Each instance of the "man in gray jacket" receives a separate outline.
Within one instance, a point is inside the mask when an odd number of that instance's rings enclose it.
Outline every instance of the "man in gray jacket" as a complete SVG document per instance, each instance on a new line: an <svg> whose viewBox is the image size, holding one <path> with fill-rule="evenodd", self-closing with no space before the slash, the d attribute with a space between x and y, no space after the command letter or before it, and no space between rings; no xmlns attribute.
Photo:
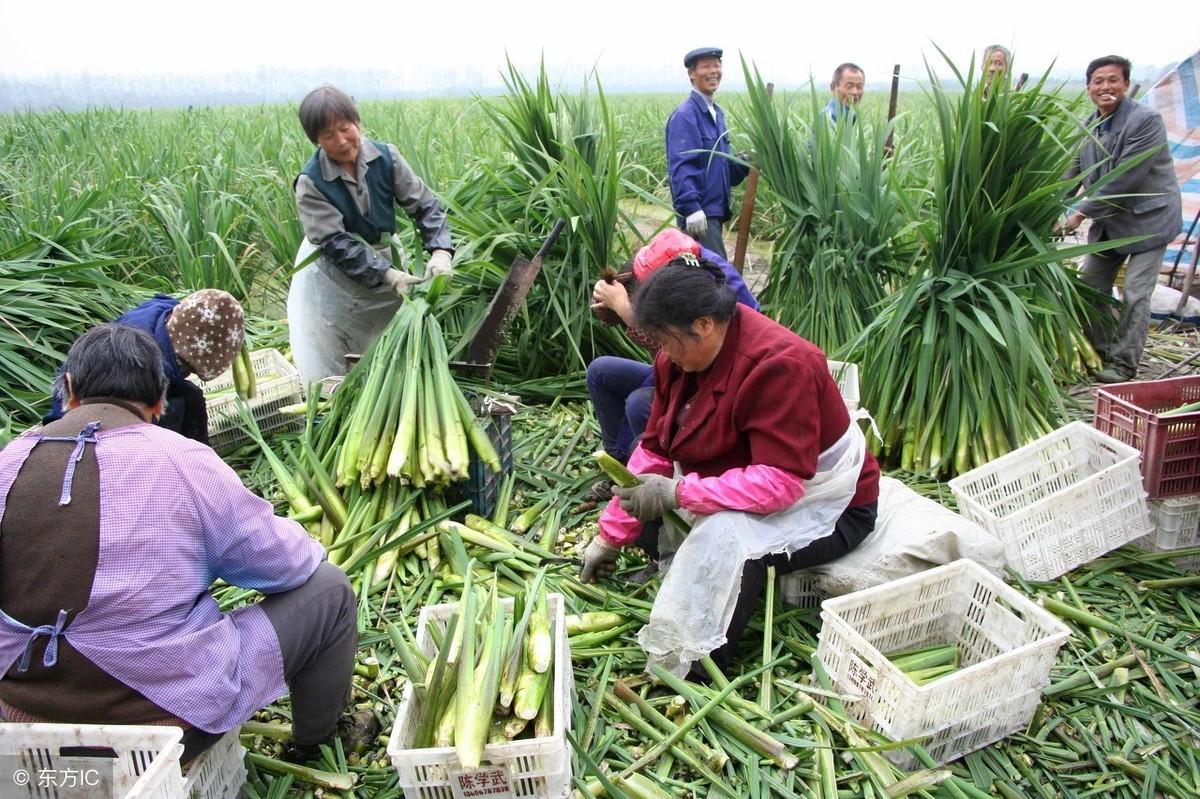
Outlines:
<svg viewBox="0 0 1200 799"><path fill-rule="evenodd" d="M1147 335L1151 300L1167 244L1181 232L1181 196L1167 142L1164 122L1157 112L1126 97L1130 84L1130 61L1114 54L1094 60L1087 66L1087 92L1098 111L1088 121L1093 134L1085 141L1068 175L1080 176L1085 189L1123 163L1141 157L1139 161L1104 184L1099 195L1078 203L1062 227L1067 233L1075 230L1085 217L1090 218L1089 243L1142 235L1142 240L1085 256L1081 271L1082 281L1109 296L1120 266L1128 259L1121 311L1115 339L1108 325L1095 325L1088 334L1106 366L1095 378L1102 383L1124 382L1135 378Z"/></svg>

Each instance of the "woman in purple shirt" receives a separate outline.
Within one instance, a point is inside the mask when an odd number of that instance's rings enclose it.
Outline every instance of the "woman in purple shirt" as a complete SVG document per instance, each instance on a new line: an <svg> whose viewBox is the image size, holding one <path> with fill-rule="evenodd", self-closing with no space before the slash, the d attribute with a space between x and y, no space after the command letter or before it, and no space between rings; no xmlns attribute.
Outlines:
<svg viewBox="0 0 1200 799"><path fill-rule="evenodd" d="M290 691L293 714L293 757L311 760L319 744L350 725L373 738L373 717L341 720L350 689L356 643L355 597L343 572L325 562L325 552L296 522L275 516L271 505L244 488L236 474L208 447L150 423L163 413L165 379L159 347L149 333L110 323L93 328L72 344L65 368L65 416L43 427L31 429L0 451L0 659L0 710L7 721L176 725L184 728L185 761ZM216 579L266 594L264 600L223 614L208 589Z"/></svg>

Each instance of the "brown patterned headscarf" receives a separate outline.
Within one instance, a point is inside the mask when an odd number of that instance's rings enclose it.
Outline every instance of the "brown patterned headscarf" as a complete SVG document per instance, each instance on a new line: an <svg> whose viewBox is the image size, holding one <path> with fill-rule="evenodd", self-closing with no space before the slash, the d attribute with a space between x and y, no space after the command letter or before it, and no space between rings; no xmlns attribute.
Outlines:
<svg viewBox="0 0 1200 799"><path fill-rule="evenodd" d="M188 295L173 310L166 326L177 355L202 379L208 381L218 376L231 366L244 341L244 311L232 295L218 289L204 289Z"/></svg>

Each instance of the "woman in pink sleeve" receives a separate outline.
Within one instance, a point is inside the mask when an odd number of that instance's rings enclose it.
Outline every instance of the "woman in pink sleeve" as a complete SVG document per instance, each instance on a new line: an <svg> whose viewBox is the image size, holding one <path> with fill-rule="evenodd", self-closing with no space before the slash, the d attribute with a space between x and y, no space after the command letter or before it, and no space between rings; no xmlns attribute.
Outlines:
<svg viewBox="0 0 1200 799"><path fill-rule="evenodd" d="M820 349L754 310L738 304L720 269L704 260L676 259L650 276L634 296L635 323L661 346L654 364L654 394L645 434L628 459L630 470L642 477L642 485L618 491L601 516L599 532L586 551L582 577L586 582L611 570L622 547L637 543L655 562L660 558L660 521L665 511L679 509L698 520L675 554L642 640L648 652L683 664L711 651L718 663L728 663L754 610L770 565L780 574L834 560L858 546L874 528L880 469L851 418ZM688 622L663 618L666 607L715 629L663 631L663 623L687 628Z"/></svg>

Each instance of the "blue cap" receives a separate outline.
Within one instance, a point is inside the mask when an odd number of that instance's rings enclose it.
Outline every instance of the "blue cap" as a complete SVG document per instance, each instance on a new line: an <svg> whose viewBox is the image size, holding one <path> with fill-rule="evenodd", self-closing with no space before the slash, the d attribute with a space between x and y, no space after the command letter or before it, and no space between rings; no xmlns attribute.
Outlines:
<svg viewBox="0 0 1200 799"><path fill-rule="evenodd" d="M690 70L698 59L710 57L722 58L723 52L722 48L710 47L701 47L688 52L684 58L684 67Z"/></svg>

